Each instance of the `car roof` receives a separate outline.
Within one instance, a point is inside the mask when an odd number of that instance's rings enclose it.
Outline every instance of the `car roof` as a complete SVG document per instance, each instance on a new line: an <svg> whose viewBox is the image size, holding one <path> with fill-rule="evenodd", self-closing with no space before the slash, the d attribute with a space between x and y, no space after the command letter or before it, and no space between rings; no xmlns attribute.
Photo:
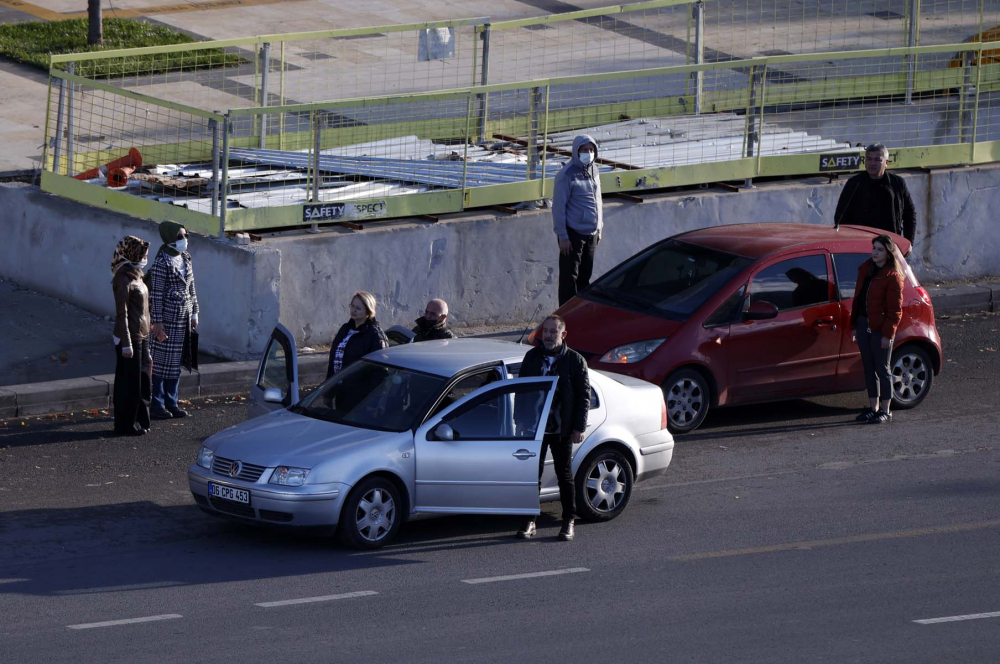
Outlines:
<svg viewBox="0 0 1000 664"><path fill-rule="evenodd" d="M782 223L751 223L719 226L699 229L676 235L675 239L709 248L727 252L754 259L785 249L806 245L826 245L856 241L870 242L872 238L884 232L873 228L845 225L838 229L830 225ZM890 234L905 256L909 251L910 243L903 238Z"/></svg>
<svg viewBox="0 0 1000 664"><path fill-rule="evenodd" d="M413 370L445 377L450 377L470 367L507 360L520 361L531 346L494 339L465 338L456 338L398 345L368 354L365 359Z"/></svg>

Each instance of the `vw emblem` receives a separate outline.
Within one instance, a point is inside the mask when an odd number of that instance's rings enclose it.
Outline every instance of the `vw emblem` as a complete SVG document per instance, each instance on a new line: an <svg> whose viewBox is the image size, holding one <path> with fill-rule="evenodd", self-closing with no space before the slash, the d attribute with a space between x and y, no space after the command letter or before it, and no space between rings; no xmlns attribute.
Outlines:
<svg viewBox="0 0 1000 664"><path fill-rule="evenodd" d="M229 472L229 477L237 477L242 469L242 462L238 460L232 462Z"/></svg>

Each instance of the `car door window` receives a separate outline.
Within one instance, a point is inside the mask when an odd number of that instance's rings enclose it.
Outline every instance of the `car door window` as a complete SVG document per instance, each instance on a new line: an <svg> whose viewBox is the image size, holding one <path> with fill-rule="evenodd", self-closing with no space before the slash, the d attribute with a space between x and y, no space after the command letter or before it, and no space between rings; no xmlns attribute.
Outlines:
<svg viewBox="0 0 1000 664"><path fill-rule="evenodd" d="M258 378L257 387L263 389L276 388L280 390L283 399L287 397L291 381L289 377L290 372L288 368L285 347L276 339L272 338L268 346L263 367Z"/></svg>
<svg viewBox="0 0 1000 664"><path fill-rule="evenodd" d="M729 325L734 321L738 313L742 311L745 297L746 286L745 284L726 299L712 315L703 323L703 327L708 328L718 326Z"/></svg>
<svg viewBox="0 0 1000 664"><path fill-rule="evenodd" d="M750 295L750 303L765 301L775 305L781 311L802 308L830 301L830 286L825 255L820 254L799 257L779 262L765 268L755 275L751 284Z"/></svg>
<svg viewBox="0 0 1000 664"><path fill-rule="evenodd" d="M840 253L838 254L833 254L833 261L841 299L849 300L853 298L855 290L859 267L870 257L869 253Z"/></svg>
<svg viewBox="0 0 1000 664"><path fill-rule="evenodd" d="M513 386L506 389L497 389L480 396L445 416L442 421L451 427L456 440L534 439L537 431L550 386L545 383Z"/></svg>
<svg viewBox="0 0 1000 664"><path fill-rule="evenodd" d="M499 371L491 368L491 369L466 376L460 379L448 390L435 409L432 415L442 411L464 397L482 387L501 379Z"/></svg>

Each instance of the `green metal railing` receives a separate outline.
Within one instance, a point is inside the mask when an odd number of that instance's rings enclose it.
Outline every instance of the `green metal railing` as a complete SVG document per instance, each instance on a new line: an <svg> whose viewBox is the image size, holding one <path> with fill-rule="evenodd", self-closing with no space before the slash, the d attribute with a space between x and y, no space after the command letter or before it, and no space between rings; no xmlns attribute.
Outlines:
<svg viewBox="0 0 1000 664"><path fill-rule="evenodd" d="M124 51L53 56L41 186L52 193L156 221L171 219L206 234L311 224L305 210L332 200L381 217L440 214L549 197L555 161L564 157L567 137L579 129L601 127L604 191L611 193L837 170L829 155L858 155L857 144L881 139L892 147L892 168L995 162L1000 144L1000 65L993 64L1000 42L974 42L745 57L734 41L728 54L709 49L712 24L717 33L726 21L711 22L713 2L658 1L499 23L479 19L283 35ZM80 181L71 177L127 155L135 147L146 165L204 164L208 194L174 197L179 205ZM335 178L314 156L339 150L349 156L411 157L419 149L447 152L461 178L444 187L428 186L427 162L402 163L404 190L387 192L384 177ZM384 47L383 65L419 54L411 69L339 87L305 85L316 72L301 66L304 61L335 62L352 54L358 37L367 51ZM257 163L232 158L260 150L302 151L304 182L284 191L249 187L229 175ZM650 58L636 56L637 68L606 72L572 36L608 32L613 55L619 41L640 42L676 64L649 68ZM544 32L531 26L566 31L568 54L582 56L579 62L560 59L560 53L528 50L527 71L508 51L524 50ZM516 160L523 168L523 177L493 181L474 178L482 158ZM915 42L922 4L912 1L896 40ZM503 80L547 66L551 71L586 71L563 76L533 76L528 80ZM191 53L188 62L167 70L156 58ZM964 17L971 28L983 33L984 6ZM373 90L413 88L431 88L394 94L369 94Z"/></svg>

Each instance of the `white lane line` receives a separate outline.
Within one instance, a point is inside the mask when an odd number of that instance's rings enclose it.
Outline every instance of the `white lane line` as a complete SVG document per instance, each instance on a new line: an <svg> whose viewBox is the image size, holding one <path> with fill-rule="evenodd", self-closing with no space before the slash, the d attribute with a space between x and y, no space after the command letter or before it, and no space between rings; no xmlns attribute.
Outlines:
<svg viewBox="0 0 1000 664"><path fill-rule="evenodd" d="M332 601L360 597L378 595L376 591L358 591L354 592L332 595L304 598L286 600L256 603L255 606L267 608L310 603Z"/></svg>
<svg viewBox="0 0 1000 664"><path fill-rule="evenodd" d="M68 625L67 628L77 630L107 627L130 624L142 623L183 618L181 614L164 614L162 615L100 622L72 625Z"/></svg>
<svg viewBox="0 0 1000 664"><path fill-rule="evenodd" d="M508 581L542 577L559 575L576 573L589 572L589 568L566 568L562 569L521 574L490 577L461 580L464 583L473 585L478 584Z"/></svg>
<svg viewBox="0 0 1000 664"><path fill-rule="evenodd" d="M981 613L928 619L914 620L913 622L924 625L971 620L1000 617L1000 611L995 612Z"/></svg>

